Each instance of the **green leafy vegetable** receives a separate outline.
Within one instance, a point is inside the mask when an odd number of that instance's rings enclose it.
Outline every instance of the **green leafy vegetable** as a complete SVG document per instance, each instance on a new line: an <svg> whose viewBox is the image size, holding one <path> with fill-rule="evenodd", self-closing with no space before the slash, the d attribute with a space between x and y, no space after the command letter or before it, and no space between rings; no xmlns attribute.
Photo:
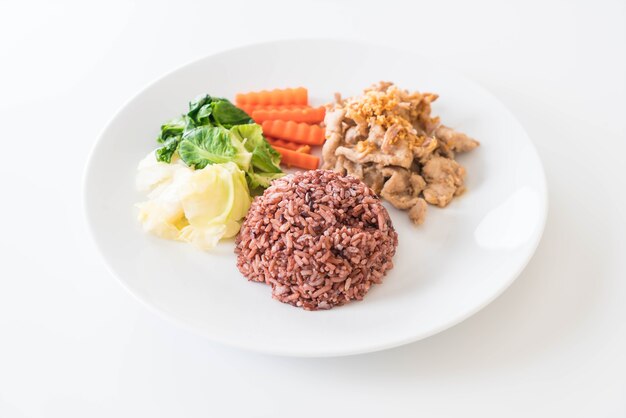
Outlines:
<svg viewBox="0 0 626 418"><path fill-rule="evenodd" d="M202 125L198 118L198 114L201 109L206 106L210 109L210 105L213 99L210 95L200 96L195 99L189 103L189 110L186 116L193 121L197 125ZM210 113L204 115L205 119ZM206 113L206 109L204 112Z"/></svg>
<svg viewBox="0 0 626 418"><path fill-rule="evenodd" d="M246 173L246 178L250 190L267 188L272 180L284 175L279 166L280 156L263 137L261 126L255 123L249 115L226 99L206 95L198 97L189 103L189 109L186 114L167 122L161 126L161 132L156 141L163 145L156 150L156 160L170 164L175 153L191 168L201 169L211 164L219 164L227 162L233 162Z"/></svg>
<svg viewBox="0 0 626 418"><path fill-rule="evenodd" d="M170 163L173 155L177 151L179 144L186 129L193 125L193 122L186 116L184 115L167 122L161 126L161 132L156 142L163 143L162 147L156 150L156 157L158 161Z"/></svg>
<svg viewBox="0 0 626 418"><path fill-rule="evenodd" d="M182 160L189 166L200 170L210 164L216 164L230 162L235 162L244 172L249 169L252 154L246 150L242 143L225 128L219 127L201 126L185 133L179 147L179 154Z"/></svg>
<svg viewBox="0 0 626 418"><path fill-rule="evenodd" d="M189 104L189 111L186 115L198 126L202 125L221 126L226 128L230 128L237 125L253 123L252 118L242 110L238 108L226 99L220 98L214 98L209 95L205 95L197 98Z"/></svg>
<svg viewBox="0 0 626 418"><path fill-rule="evenodd" d="M246 171L246 176L250 190L254 192L268 187L272 180L282 177L284 174L279 166L281 157L279 153L272 148L262 135L262 129L260 125L252 123L253 124L238 125L231 128L230 132L242 142L247 150L252 153L251 164L250 170Z"/></svg>
<svg viewBox="0 0 626 418"><path fill-rule="evenodd" d="M176 151L183 136L179 135L177 136L171 136L165 141L164 145L156 150L156 157L157 161L165 162L170 164L173 155Z"/></svg>
<svg viewBox="0 0 626 418"><path fill-rule="evenodd" d="M225 99L217 99L220 101L214 101L211 103L212 109L212 118L215 124L228 128L238 125L254 123L254 122L250 116L242 110L233 105L232 103Z"/></svg>
<svg viewBox="0 0 626 418"><path fill-rule="evenodd" d="M254 168L261 172L272 173L283 173L279 167L280 159L280 154L272 148L262 135L262 129L260 125L254 124L238 125L231 129L231 133L237 137L244 145L247 150L252 153L252 164Z"/></svg>
<svg viewBox="0 0 626 418"><path fill-rule="evenodd" d="M279 173L257 173L250 171L246 173L246 177L248 184L249 189L255 194L261 194L257 191L261 191L269 186L272 180L283 177L285 174L281 172Z"/></svg>
<svg viewBox="0 0 626 418"><path fill-rule="evenodd" d="M183 116L171 120L167 122L161 126L161 132L158 138L157 137L157 142L162 143L166 142L167 139L173 136L178 136L182 135L186 127L189 123L187 117Z"/></svg>
<svg viewBox="0 0 626 418"><path fill-rule="evenodd" d="M196 117L197 120L200 125L204 125L206 124L210 125L210 120L209 118L212 113L213 107L212 103L208 104L206 104L201 107L198 111Z"/></svg>

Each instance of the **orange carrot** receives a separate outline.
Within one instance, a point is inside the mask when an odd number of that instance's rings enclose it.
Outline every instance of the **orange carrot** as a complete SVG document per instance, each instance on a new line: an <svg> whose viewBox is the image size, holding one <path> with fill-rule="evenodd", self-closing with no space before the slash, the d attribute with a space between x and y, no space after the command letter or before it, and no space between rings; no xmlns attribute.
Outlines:
<svg viewBox="0 0 626 418"><path fill-rule="evenodd" d="M237 105L237 107L238 107L249 115L251 115L255 107L256 106L248 105Z"/></svg>
<svg viewBox="0 0 626 418"><path fill-rule="evenodd" d="M324 142L324 129L317 125L311 125L304 123L298 123L291 121L271 120L267 120L262 123L263 133L268 136L275 138L287 140L303 144L312 145L322 145Z"/></svg>
<svg viewBox="0 0 626 418"><path fill-rule="evenodd" d="M319 107L317 108L291 109L270 110L260 109L253 110L251 115L255 122L260 123L266 120L278 120L300 122L315 124L320 123L324 120L325 112L325 107Z"/></svg>
<svg viewBox="0 0 626 418"><path fill-rule="evenodd" d="M279 139L271 138L268 137L267 140L272 146L277 146L288 149L298 152L309 154L312 148L308 145L304 145Z"/></svg>
<svg viewBox="0 0 626 418"><path fill-rule="evenodd" d="M236 95L236 102L237 106L254 105L308 105L308 93L306 88L300 87L298 88L276 89L268 91L269 90L264 90L257 92L241 93Z"/></svg>
<svg viewBox="0 0 626 418"><path fill-rule="evenodd" d="M258 110L302 110L313 109L313 107L306 105L244 105L253 111Z"/></svg>
<svg viewBox="0 0 626 418"><path fill-rule="evenodd" d="M296 151L301 145L296 143L287 141L285 140L266 137L267 141L273 146L271 147L277 146L288 149Z"/></svg>
<svg viewBox="0 0 626 418"><path fill-rule="evenodd" d="M311 170L317 169L319 165L319 159L317 156L301 153L284 148L276 146L272 147L281 154L282 158L281 163L285 165L290 166Z"/></svg>
<svg viewBox="0 0 626 418"><path fill-rule="evenodd" d="M277 106L269 105L256 105L246 104L244 105L236 105L250 115L257 110L299 110L312 109L309 105L275 105Z"/></svg>
<svg viewBox="0 0 626 418"><path fill-rule="evenodd" d="M311 147L308 145L300 145L296 150L296 152L307 154L310 154L311 152Z"/></svg>

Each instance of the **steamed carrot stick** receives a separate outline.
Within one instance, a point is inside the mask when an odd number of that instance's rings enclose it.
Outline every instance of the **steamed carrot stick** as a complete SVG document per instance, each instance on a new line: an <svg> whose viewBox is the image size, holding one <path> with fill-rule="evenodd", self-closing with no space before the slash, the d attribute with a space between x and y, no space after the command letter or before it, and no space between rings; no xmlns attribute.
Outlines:
<svg viewBox="0 0 626 418"><path fill-rule="evenodd" d="M317 169L319 165L319 159L317 156L301 153L284 148L276 146L272 147L280 153L282 158L280 163L285 165L290 166L311 170Z"/></svg>
<svg viewBox="0 0 626 418"><path fill-rule="evenodd" d="M264 109L253 110L251 116L257 123L261 123L266 120L278 120L299 122L303 122L313 124L321 123L324 120L325 112L324 106L316 108L294 109L266 110Z"/></svg>
<svg viewBox="0 0 626 418"><path fill-rule="evenodd" d="M236 106L249 105L308 105L308 93L306 88L300 87L298 88L293 88L268 90L264 90L256 92L242 93L236 95Z"/></svg>
<svg viewBox="0 0 626 418"><path fill-rule="evenodd" d="M299 110L312 109L312 107L305 105L262 105L254 104L256 105L246 104L241 105L236 105L250 115L257 110Z"/></svg>
<svg viewBox="0 0 626 418"><path fill-rule="evenodd" d="M288 149L296 151L301 145L293 142L291 142L284 140L267 137L266 136L267 141L273 146L271 147L277 146Z"/></svg>
<svg viewBox="0 0 626 418"><path fill-rule="evenodd" d="M322 145L324 142L324 129L317 125L311 125L304 123L298 123L291 121L271 120L267 120L262 123L263 133L268 136L275 138L287 140L303 144L312 145Z"/></svg>
<svg viewBox="0 0 626 418"><path fill-rule="evenodd" d="M300 153L309 154L311 153L311 147L308 145L300 145L295 151Z"/></svg>
<svg viewBox="0 0 626 418"><path fill-rule="evenodd" d="M306 105L244 105L249 108L253 111L258 110L302 110L313 109L313 107Z"/></svg>
<svg viewBox="0 0 626 418"><path fill-rule="evenodd" d="M309 154L312 148L308 145L304 145L280 139L266 137L267 141L273 146L271 147L277 146L288 149L298 152Z"/></svg>

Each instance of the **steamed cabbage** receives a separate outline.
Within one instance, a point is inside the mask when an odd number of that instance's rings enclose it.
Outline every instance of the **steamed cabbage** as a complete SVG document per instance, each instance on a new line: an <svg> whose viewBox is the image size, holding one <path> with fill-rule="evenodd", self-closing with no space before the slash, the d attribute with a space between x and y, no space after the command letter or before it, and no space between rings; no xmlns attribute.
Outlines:
<svg viewBox="0 0 626 418"><path fill-rule="evenodd" d="M169 164L156 160L154 153L150 153L139 165L136 182L139 190L147 193L148 200L137 205L139 209L139 219L145 230L163 238L188 242L201 249L207 250L215 247L220 239L232 237L238 233L241 221L249 209L251 199L244 172L233 162L209 164L202 168L191 169L174 153Z"/></svg>

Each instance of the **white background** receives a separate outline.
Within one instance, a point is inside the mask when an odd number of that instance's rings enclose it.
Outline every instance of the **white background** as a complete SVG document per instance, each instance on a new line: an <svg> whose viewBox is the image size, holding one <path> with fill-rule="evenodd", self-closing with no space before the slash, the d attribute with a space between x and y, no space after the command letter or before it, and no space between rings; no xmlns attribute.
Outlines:
<svg viewBox="0 0 626 418"><path fill-rule="evenodd" d="M624 1L556 2L416 2L410 7L394 1L228 2L0 2L0 197L0 417L278 417L283 416L626 417L626 220L626 7ZM299 359L265 356L221 346L182 330L145 309L108 274L85 230L80 187L86 156L102 128L124 102L157 77L193 59L246 43L296 37L342 37L400 46L467 75L491 91L513 111L536 144L548 177L550 210L544 237L533 260L511 288L484 310L458 326L421 342L379 353L334 359Z"/></svg>

